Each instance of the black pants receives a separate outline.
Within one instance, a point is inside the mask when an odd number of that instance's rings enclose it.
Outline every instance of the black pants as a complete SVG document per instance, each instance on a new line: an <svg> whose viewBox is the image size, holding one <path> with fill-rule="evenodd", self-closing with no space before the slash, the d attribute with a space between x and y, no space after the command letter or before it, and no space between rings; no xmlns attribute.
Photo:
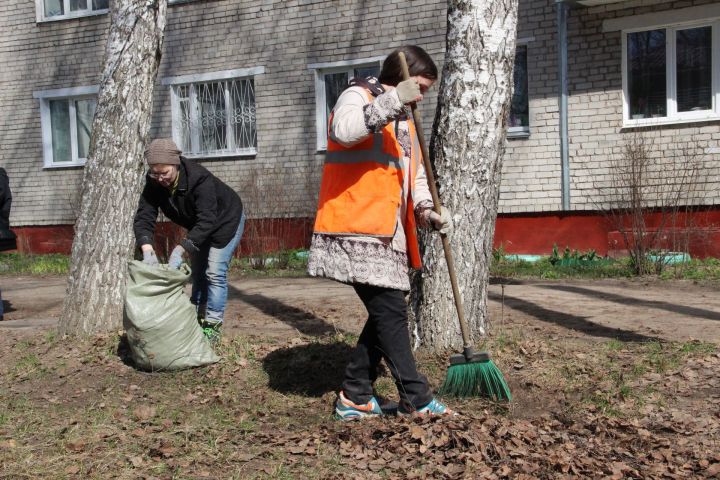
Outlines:
<svg viewBox="0 0 720 480"><path fill-rule="evenodd" d="M367 309L369 316L345 372L345 378L342 388L348 399L359 404L367 403L373 395L373 384L377 378L379 363L383 357L395 380L401 400L416 408L424 406L432 400L432 395L426 378L418 372L410 344L407 322L407 306L403 292L399 290L365 285L352 285Z"/></svg>

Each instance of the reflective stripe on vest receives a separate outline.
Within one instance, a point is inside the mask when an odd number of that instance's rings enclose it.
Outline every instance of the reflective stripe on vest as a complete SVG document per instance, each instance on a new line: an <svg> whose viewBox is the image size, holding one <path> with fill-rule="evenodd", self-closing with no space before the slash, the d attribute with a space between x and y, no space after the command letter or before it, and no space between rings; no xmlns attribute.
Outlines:
<svg viewBox="0 0 720 480"><path fill-rule="evenodd" d="M391 154L384 151L384 145L383 132L373 134L373 139L371 149L356 150L348 149L328 151L326 153L325 163L347 164L367 162L370 157L373 162L399 169L401 168L401 160Z"/></svg>

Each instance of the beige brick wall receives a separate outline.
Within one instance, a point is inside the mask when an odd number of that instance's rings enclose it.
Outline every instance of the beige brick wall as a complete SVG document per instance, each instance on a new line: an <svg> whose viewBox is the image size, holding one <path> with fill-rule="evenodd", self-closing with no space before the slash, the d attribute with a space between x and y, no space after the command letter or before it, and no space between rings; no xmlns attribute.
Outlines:
<svg viewBox="0 0 720 480"><path fill-rule="evenodd" d="M164 55L158 78L260 66L266 71L255 78L257 110L258 154L252 157L206 160L202 163L241 193L251 216L313 216L322 156L315 151L315 96L313 75L306 65L382 55L403 43L416 43L429 50L440 66L444 49L445 3L435 0L405 2L357 1L203 0L169 6ZM73 223L83 169L43 170L39 104L32 96L33 91L98 84L109 17L105 15L37 24L34 1L6 0L0 3L0 90L0 164L8 169L14 194L12 225L47 225ZM571 203L574 210L594 209L597 182L608 178L609 159L620 152L623 139L633 132L622 130L620 32L602 32L602 20L713 2L706 0L661 3L639 0L599 7L572 9L569 24ZM510 214L561 210L558 120L556 17L554 2L543 0L520 0L518 38L533 38L527 45L531 134L528 138L508 140L500 198L500 211ZM683 145L702 145L709 153L719 146L720 128L717 123L671 127L652 133L658 140L658 150L665 158L683 150ZM151 136L171 136L170 90L157 82ZM422 104L426 130L433 123L435 92ZM711 171L716 164L717 153L707 162ZM714 194L706 202L718 203Z"/></svg>
<svg viewBox="0 0 720 480"><path fill-rule="evenodd" d="M315 150L315 95L313 74L306 65L383 55L403 43L418 43L441 61L444 38L445 14L443 2L429 1L404 2L358 1L301 1L207 0L169 6L164 53L158 78L250 67L265 66L265 73L255 77L258 139L257 156L243 158L202 160L204 165L241 193L251 216L313 216L322 156ZM75 217L83 169L43 170L39 105L32 91L98 84L109 15L36 24L35 2L24 0L5 0L0 7L0 62L14 67L0 72L0 103L3 109L0 126L0 164L8 169L14 196L12 225L41 225L71 223ZM151 136L171 136L170 89L157 83ZM434 98L430 98L423 110L428 127L432 124Z"/></svg>
<svg viewBox="0 0 720 480"><path fill-rule="evenodd" d="M635 135L645 136L656 163L656 174L659 179L678 167L692 149L694 160L704 165L699 176L707 182L702 195L688 194L688 198L700 199L702 203L712 205L720 202L716 181L719 175L720 122L666 126L649 129L623 129L621 54L621 32L602 32L603 20L715 3L707 0L674 2L661 2L644 0L619 3L590 8L576 8L571 10L568 23L569 117L569 150L570 198L572 210L595 210L602 205L603 196L614 181L610 166L619 159L626 141ZM561 181L558 109L556 20L554 7L543 1L521 2L518 37L535 37L528 45L528 67L532 135L526 139L509 140L503 173L500 210L507 213L561 210Z"/></svg>

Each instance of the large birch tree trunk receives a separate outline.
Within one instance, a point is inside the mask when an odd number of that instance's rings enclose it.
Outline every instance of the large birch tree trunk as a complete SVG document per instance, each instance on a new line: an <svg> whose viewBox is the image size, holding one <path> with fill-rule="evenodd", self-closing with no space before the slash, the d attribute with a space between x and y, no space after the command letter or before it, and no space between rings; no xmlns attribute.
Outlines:
<svg viewBox="0 0 720 480"><path fill-rule="evenodd" d="M518 0L449 0L445 59L431 149L442 202L452 211L455 227L450 238L465 315L473 339L485 333L489 323L486 303L493 238L498 205L500 177L506 136L505 124L512 95ZM411 302L415 327L415 340L423 347L438 350L461 347L462 342L441 242L436 234L425 235L424 270L415 279Z"/></svg>
<svg viewBox="0 0 720 480"><path fill-rule="evenodd" d="M133 251L133 219L142 185L143 169L143 152L151 119L153 88L160 62L166 18L167 0L114 0L111 4L111 23L88 157L84 172L80 213L75 228L70 274L59 329L62 334L88 334L119 329L122 324L124 294L126 282L127 262Z"/></svg>

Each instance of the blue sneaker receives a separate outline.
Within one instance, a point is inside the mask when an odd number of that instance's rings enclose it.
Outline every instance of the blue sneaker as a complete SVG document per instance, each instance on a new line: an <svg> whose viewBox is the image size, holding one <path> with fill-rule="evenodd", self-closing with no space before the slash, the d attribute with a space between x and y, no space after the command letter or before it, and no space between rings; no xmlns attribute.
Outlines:
<svg viewBox="0 0 720 480"><path fill-rule="evenodd" d="M402 415L407 415L415 413L421 416L431 415L442 415L455 416L458 414L452 410L435 398L433 398L429 403L424 406L415 409L414 411L407 406L406 402L401 401L397 412Z"/></svg>
<svg viewBox="0 0 720 480"><path fill-rule="evenodd" d="M343 420L354 420L372 416L384 415L377 400L373 395L368 403L361 405L356 404L346 398L341 390L335 403L335 414L338 419Z"/></svg>

